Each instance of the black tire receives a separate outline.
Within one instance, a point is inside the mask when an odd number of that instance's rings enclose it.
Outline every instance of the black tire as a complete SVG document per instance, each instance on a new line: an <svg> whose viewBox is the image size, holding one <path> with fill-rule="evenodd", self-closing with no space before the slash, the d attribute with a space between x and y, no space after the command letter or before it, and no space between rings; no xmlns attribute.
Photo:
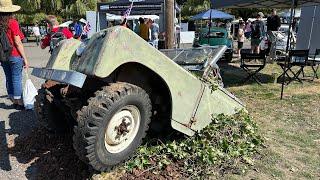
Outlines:
<svg viewBox="0 0 320 180"><path fill-rule="evenodd" d="M149 124L151 120L151 112L152 108L151 101L147 93L141 88L131 84L125 83L115 83L103 88L103 90L96 92L95 97L88 99L88 106L83 107L82 110L78 111L78 118L77 120L78 124L74 129L74 136L73 138L75 150L80 159L92 166L96 171L106 171L110 169L130 157L141 144L143 139L146 135L146 133L149 128ZM108 125L114 115L128 105L132 105L138 108L140 115L140 124L138 128L138 131L132 142L123 151L116 153L110 153L105 146L105 132Z"/></svg>
<svg viewBox="0 0 320 180"><path fill-rule="evenodd" d="M62 102L60 101L59 100L59 95L55 92L60 88L56 86L52 87L54 88L47 89L43 88L38 91L38 95L36 96L35 109L36 114L37 118L39 121L40 125L47 129L48 131L53 133L62 134L72 132L72 127L73 127L70 123L70 115L67 115L68 113L71 114L70 113L66 107L60 107L65 105L61 104L57 106L56 102ZM48 99L49 97L50 101Z"/></svg>

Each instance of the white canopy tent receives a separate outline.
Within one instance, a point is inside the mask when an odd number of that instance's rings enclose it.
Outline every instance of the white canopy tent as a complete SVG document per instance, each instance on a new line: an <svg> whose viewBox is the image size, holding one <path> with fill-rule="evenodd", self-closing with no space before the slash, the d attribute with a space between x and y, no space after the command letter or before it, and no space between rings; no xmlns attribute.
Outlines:
<svg viewBox="0 0 320 180"><path fill-rule="evenodd" d="M316 49L320 49L320 38L319 34L320 30L320 6L313 6L311 7L303 7L302 9L301 18L299 26L299 31L297 39L297 44L296 48L299 49L310 49L310 54L315 54Z"/></svg>
<svg viewBox="0 0 320 180"><path fill-rule="evenodd" d="M157 15L130 15L132 16L128 16L127 19L130 20L137 20L141 17L143 18L155 20L159 20L159 16ZM120 15L118 15L107 13L106 12L106 17L108 21L121 20L124 18Z"/></svg>

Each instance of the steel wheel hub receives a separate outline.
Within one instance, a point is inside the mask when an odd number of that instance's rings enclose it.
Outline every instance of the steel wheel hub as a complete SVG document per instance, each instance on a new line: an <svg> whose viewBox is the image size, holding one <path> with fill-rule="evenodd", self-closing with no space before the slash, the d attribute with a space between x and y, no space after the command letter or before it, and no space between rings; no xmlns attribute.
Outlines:
<svg viewBox="0 0 320 180"><path fill-rule="evenodd" d="M131 144L138 132L140 124L140 113L139 109L135 106L131 105L128 105L123 108L114 115L111 119L109 123L105 132L105 146L107 150L111 153L118 153L124 150Z"/></svg>

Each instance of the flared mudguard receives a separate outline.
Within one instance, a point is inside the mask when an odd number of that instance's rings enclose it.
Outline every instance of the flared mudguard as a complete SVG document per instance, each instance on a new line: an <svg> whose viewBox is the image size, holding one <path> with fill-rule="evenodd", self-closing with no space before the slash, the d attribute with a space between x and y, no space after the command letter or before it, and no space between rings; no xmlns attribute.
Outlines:
<svg viewBox="0 0 320 180"><path fill-rule="evenodd" d="M172 107L172 118L171 123L173 128L190 136L207 126L212 120L211 116L221 114L231 115L244 108L241 102L223 88L212 91L209 86L181 67L159 51L153 47L129 29L118 26L97 33L91 38L80 58L76 54L76 50L80 44L77 40L68 40L62 43L55 51L51 57L46 68L35 69L33 74L41 78L54 80L74 85L80 87L83 85L86 75L95 76L101 78L106 78L122 65L133 62L138 63L148 68L161 77L167 85L171 93Z"/></svg>

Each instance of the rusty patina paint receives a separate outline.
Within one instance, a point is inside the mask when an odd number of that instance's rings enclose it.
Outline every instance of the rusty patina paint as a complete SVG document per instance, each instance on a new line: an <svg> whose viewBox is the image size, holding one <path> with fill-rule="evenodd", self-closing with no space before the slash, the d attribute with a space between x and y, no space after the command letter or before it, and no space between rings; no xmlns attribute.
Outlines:
<svg viewBox="0 0 320 180"><path fill-rule="evenodd" d="M76 50L79 46L82 43L78 40L72 39L68 40L66 40L59 42L61 43L53 52L46 67L46 68L50 69L67 70L71 70L71 62L78 57L76 57Z"/></svg>
<svg viewBox="0 0 320 180"><path fill-rule="evenodd" d="M145 66L150 69L163 78L169 89L172 97L172 127L179 131L189 135L193 135L197 131L203 128L211 122L211 114L215 115L223 113L227 114L231 114L235 113L237 109L242 109L243 105L224 92L223 88L212 92L208 86L190 73L175 63L162 53L150 45L129 29L118 26L103 31L95 34L90 40L80 59L74 57L75 47L78 47L78 43L74 42L66 43L56 57L56 63L53 58L48 67L70 69L88 75L96 76L102 78L108 77L113 72L120 66L124 64L134 62ZM65 57L66 63L61 64L62 57ZM63 55L65 53L68 55Z"/></svg>

